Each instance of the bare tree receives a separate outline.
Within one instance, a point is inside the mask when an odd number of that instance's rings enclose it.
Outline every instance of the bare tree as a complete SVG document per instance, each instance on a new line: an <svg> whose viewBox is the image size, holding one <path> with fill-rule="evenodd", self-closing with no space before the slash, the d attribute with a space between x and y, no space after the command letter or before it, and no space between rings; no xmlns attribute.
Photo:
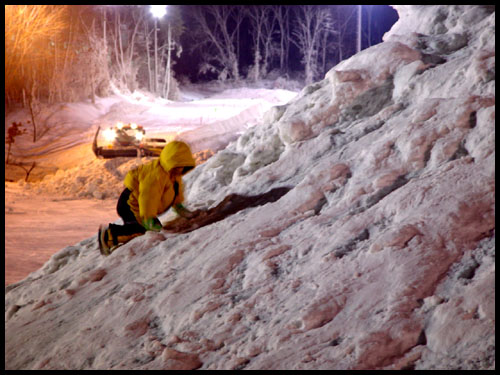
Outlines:
<svg viewBox="0 0 500 375"><path fill-rule="evenodd" d="M262 38L264 25L268 16L268 8L265 6L252 5L247 8L247 14L252 24L253 28L252 36L253 40L254 50L254 63L252 69L252 79L257 82L260 78L260 65L262 57L261 52L261 40Z"/></svg>
<svg viewBox="0 0 500 375"><path fill-rule="evenodd" d="M305 80L306 84L312 83L318 73L318 56L321 43L321 34L333 32L331 16L329 11L321 6L303 5L294 8L297 16L296 28L291 34L295 37L291 40L299 49L303 56L302 61L305 67Z"/></svg>
<svg viewBox="0 0 500 375"><path fill-rule="evenodd" d="M350 54L355 53L354 48L354 43L347 42L353 34L352 22L357 14L357 8L350 6L337 6L333 8L335 24L336 36L334 43L337 54L337 61L339 62L345 59Z"/></svg>
<svg viewBox="0 0 500 375"><path fill-rule="evenodd" d="M33 92L34 76L39 80L48 80L53 69L45 70L47 66L53 65L54 57L51 45L62 38L67 28L67 6L39 5L5 5L5 89L7 98L16 98L26 97L27 91Z"/></svg>
<svg viewBox="0 0 500 375"><path fill-rule="evenodd" d="M367 10L368 25L367 30L367 41L368 47L371 47L372 44L371 39L372 20L373 9L373 5L366 5L365 7Z"/></svg>
<svg viewBox="0 0 500 375"><path fill-rule="evenodd" d="M326 59L329 48L328 49L329 44L327 43L329 34L328 32L322 32L321 43L321 70L324 75L326 72Z"/></svg>
<svg viewBox="0 0 500 375"><path fill-rule="evenodd" d="M53 78L54 71L52 67L57 67L57 62L59 58L56 47L58 42L64 37L64 32L67 26L67 6L37 5L5 5L5 96L7 101L22 101L24 106L28 105L31 113L33 130L33 142L37 141L37 123L35 119L40 95L46 95L46 88Z"/></svg>
<svg viewBox="0 0 500 375"><path fill-rule="evenodd" d="M357 33L356 46L357 44L356 52L358 53L361 51L362 47L362 5L357 5Z"/></svg>
<svg viewBox="0 0 500 375"><path fill-rule="evenodd" d="M372 32L375 39L381 39L380 30L378 27L380 23L374 22L373 21L373 13L375 9L375 5L365 5L364 7L366 11L367 17L367 30L365 34L366 34L368 47L372 47Z"/></svg>
<svg viewBox="0 0 500 375"><path fill-rule="evenodd" d="M139 45L143 44L142 45L145 49L146 62L147 78L147 87L150 92L153 92L154 88L154 84L153 79L154 72L152 67L150 46L151 42L151 37L155 29L150 29L149 22L145 21L143 25L143 28L142 32L139 32Z"/></svg>
<svg viewBox="0 0 500 375"><path fill-rule="evenodd" d="M93 63L88 58L81 71L77 69L77 60L81 57L84 50L89 48L88 42L83 44L78 31L80 24L76 15L82 9L78 7L37 5L8 6L6 8L6 85L6 92L10 92L6 97L11 97L12 90L18 98L22 97L23 103L30 111L34 143L44 133L44 129L39 129L39 122L40 104L42 100L52 103L64 100L71 101L84 93L86 87L81 85L84 74Z"/></svg>
<svg viewBox="0 0 500 375"><path fill-rule="evenodd" d="M93 103L95 103L95 95L106 96L110 80L110 76L108 64L108 52L106 44L106 38L101 36L96 23L96 19L92 18L90 26L87 26L82 17L81 22L85 30L85 37L79 43L82 47L74 61L74 66L81 74L76 74L81 82L82 88L84 92L90 91L90 97Z"/></svg>
<svg viewBox="0 0 500 375"><path fill-rule="evenodd" d="M201 51L203 62L200 68L200 73L213 72L218 73L220 80L229 77L239 81L239 70L237 50L237 33L243 19L243 13L240 7L224 5L209 5L192 7L191 15L198 26L198 31L194 39L195 43L193 49L198 49Z"/></svg>
<svg viewBox="0 0 500 375"><path fill-rule="evenodd" d="M109 82L106 45L98 26L94 11L91 7L75 6L70 8L68 16L69 26L63 38L51 41L49 48L53 56L53 61L43 69L51 73L48 81L41 79L37 76L36 85L45 95L45 99L50 103L65 101L75 101L89 98L94 102L96 94L105 95ZM30 110L36 109L37 100L33 100Z"/></svg>
<svg viewBox="0 0 500 375"><path fill-rule="evenodd" d="M263 52L263 61L262 70L263 76L269 72L272 61L275 56L280 56L281 52L281 48L278 48L278 44L275 42L274 38L278 31L276 28L277 22L276 15L271 6L267 6L268 14L264 23L262 38Z"/></svg>
<svg viewBox="0 0 500 375"><path fill-rule="evenodd" d="M271 5L278 26L280 38L280 48L279 52L280 62L280 71L282 72L287 71L290 40L289 29L289 8L285 6L275 5Z"/></svg>
<svg viewBox="0 0 500 375"><path fill-rule="evenodd" d="M142 24L145 20L145 8L142 6L134 6L132 12L127 12L123 18L120 9L114 10L114 27L110 31L113 42L114 72L114 77L119 85L132 91L136 88L136 78L138 67L134 59L136 56L135 51L138 33ZM130 29L127 25L131 25Z"/></svg>

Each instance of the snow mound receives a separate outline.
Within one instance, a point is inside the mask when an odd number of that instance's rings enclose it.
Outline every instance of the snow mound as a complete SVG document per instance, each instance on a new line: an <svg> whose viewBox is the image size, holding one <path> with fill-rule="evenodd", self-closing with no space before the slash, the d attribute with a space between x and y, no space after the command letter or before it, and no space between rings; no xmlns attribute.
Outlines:
<svg viewBox="0 0 500 375"><path fill-rule="evenodd" d="M142 158L125 158L101 159L93 158L88 161L84 161L76 167L65 169L57 169L56 173L45 175L41 181L27 183L23 180L18 180L18 185L22 187L26 191L32 191L37 194L42 194L57 195L77 199L83 198L108 199L114 199L118 198L124 188L123 181L127 173L138 166L154 159L150 157L144 157ZM197 165L200 165L206 161L213 155L213 151L209 149L198 152L194 154Z"/></svg>
<svg viewBox="0 0 500 375"><path fill-rule="evenodd" d="M137 164L135 160L126 163L126 167L117 168L118 163L123 163L124 159L115 159L106 161L96 159L66 170L60 169L53 175L46 175L42 181L27 185L38 193L55 194L80 198L95 198L99 199L112 198L117 198L122 190L123 180L126 173L131 166ZM21 180L20 184L26 186Z"/></svg>
<svg viewBox="0 0 500 375"><path fill-rule="evenodd" d="M187 205L201 211L194 221L176 220L159 233L150 232L134 239L104 259L98 254L94 237L60 251L42 268L20 282L5 288L5 369L392 369L495 369L494 263L495 219L495 148L494 9L481 6L396 6L401 18L382 44L367 49L334 67L322 81L308 86L291 102L271 110L260 125L249 128L236 140L186 176ZM454 41L451 46L441 47L445 40Z"/></svg>

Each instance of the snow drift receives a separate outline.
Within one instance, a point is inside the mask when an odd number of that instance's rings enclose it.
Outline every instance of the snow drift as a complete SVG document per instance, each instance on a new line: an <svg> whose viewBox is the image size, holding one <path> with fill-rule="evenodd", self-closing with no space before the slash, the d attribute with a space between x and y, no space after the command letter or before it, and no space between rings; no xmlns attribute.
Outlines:
<svg viewBox="0 0 500 375"><path fill-rule="evenodd" d="M265 122L250 129L186 177L187 205L203 211L196 222L175 221L159 234L151 232L130 242L105 259L99 255L95 236L61 250L40 269L21 282L5 288L5 361L8 369L494 369L495 277L494 169L495 7L475 6L395 6L401 18L380 43L335 66L322 81L306 87L294 101L268 111Z"/></svg>

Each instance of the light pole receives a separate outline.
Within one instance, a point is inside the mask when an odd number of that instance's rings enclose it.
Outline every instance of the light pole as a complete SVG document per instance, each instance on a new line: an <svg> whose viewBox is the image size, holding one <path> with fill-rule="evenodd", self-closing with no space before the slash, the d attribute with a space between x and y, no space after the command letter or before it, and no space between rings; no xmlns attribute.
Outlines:
<svg viewBox="0 0 500 375"><path fill-rule="evenodd" d="M150 10L155 20L155 73L154 86L155 94L157 94L158 90L157 91L158 85L158 73L157 52L157 20L162 17L166 14L166 5L150 5Z"/></svg>

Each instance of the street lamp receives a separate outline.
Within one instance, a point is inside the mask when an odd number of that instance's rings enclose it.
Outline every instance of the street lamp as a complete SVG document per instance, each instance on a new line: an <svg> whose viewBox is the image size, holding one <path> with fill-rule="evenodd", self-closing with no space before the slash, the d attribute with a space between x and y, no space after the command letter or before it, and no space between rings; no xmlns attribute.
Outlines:
<svg viewBox="0 0 500 375"><path fill-rule="evenodd" d="M167 13L166 6L167 5L150 5L150 10L155 20L155 78L154 82L155 86L154 85L155 94L159 93L158 92L158 73L157 52L157 20L162 17Z"/></svg>
<svg viewBox="0 0 500 375"><path fill-rule="evenodd" d="M164 16L167 12L166 7L168 6L164 5L150 5L151 9L150 10L154 18L160 18Z"/></svg>

